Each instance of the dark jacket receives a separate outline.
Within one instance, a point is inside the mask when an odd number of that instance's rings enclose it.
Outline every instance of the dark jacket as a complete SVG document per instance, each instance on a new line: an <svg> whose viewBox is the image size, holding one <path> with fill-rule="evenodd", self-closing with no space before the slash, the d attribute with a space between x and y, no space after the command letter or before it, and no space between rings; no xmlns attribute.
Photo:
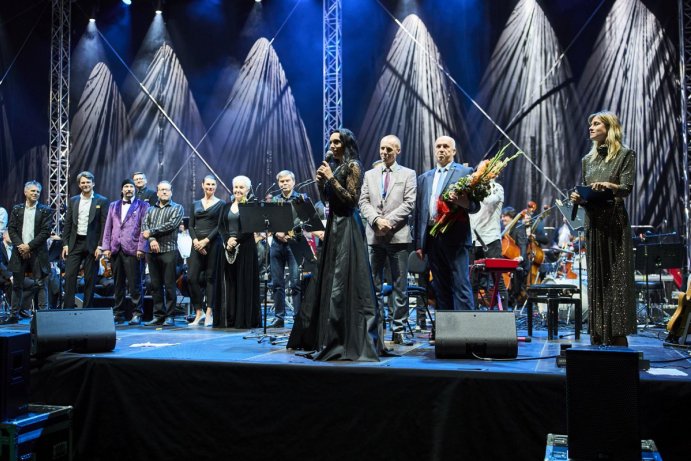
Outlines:
<svg viewBox="0 0 691 461"><path fill-rule="evenodd" d="M34 237L31 242L27 242L31 250L32 257L35 257L34 262L34 271L39 267L43 274L50 274L50 264L48 256L47 241L50 236L53 211L46 205L38 203L36 211L34 233ZM15 249L12 254L9 264L9 268L13 273L22 270L21 261L21 257L16 248L23 243L22 238L23 222L24 218L25 204L18 204L13 207L10 216L8 228L8 233Z"/></svg>

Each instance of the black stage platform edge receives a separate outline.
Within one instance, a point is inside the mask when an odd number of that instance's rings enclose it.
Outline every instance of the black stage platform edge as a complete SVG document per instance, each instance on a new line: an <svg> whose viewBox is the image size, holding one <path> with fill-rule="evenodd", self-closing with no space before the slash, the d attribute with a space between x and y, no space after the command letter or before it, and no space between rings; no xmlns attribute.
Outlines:
<svg viewBox="0 0 691 461"><path fill-rule="evenodd" d="M348 363L336 365L266 364L92 357L63 352L33 365L31 402L74 406L75 461L136 460L244 460L290 459L313 460L535 460L543 458L547 433L566 433L564 375L491 373L478 361L476 371L396 369ZM691 408L691 382L642 378L641 383L642 437L655 440L665 461L688 460L688 416L684 409Z"/></svg>

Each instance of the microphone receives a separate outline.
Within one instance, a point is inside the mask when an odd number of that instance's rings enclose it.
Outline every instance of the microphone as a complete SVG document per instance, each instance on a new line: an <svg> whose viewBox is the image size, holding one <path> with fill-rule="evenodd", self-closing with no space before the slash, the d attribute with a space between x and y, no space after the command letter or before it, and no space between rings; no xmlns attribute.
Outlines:
<svg viewBox="0 0 691 461"><path fill-rule="evenodd" d="M295 188L297 190L299 190L309 185L316 183L316 180L314 179L310 179L298 184Z"/></svg>
<svg viewBox="0 0 691 461"><path fill-rule="evenodd" d="M267 191L264 195L265 196L273 192L273 188L276 186L276 182L273 182L269 187Z"/></svg>
<svg viewBox="0 0 691 461"><path fill-rule="evenodd" d="M573 205L571 215L571 221L572 221L576 220L577 216L579 205L578 203L573 203Z"/></svg>

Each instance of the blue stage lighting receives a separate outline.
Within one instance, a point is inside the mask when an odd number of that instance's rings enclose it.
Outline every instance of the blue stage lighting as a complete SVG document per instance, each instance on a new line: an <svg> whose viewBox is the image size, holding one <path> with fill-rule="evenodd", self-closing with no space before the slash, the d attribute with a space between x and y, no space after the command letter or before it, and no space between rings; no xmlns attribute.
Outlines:
<svg viewBox="0 0 691 461"><path fill-rule="evenodd" d="M126 5L130 5L132 4L132 0L122 0L122 2Z"/></svg>

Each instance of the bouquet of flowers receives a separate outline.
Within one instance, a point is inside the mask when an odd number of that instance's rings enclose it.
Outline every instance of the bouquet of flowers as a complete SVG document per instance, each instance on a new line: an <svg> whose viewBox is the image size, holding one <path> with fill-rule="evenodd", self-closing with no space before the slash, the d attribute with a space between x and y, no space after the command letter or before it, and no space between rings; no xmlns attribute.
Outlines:
<svg viewBox="0 0 691 461"><path fill-rule="evenodd" d="M436 236L439 232L444 233L457 221L462 220L466 213L461 213L461 207L453 202L450 197L453 192L458 196L465 193L470 200L481 201L491 194L491 181L495 179L511 161L524 152L519 151L511 157L506 157L507 144L496 154L491 158L480 163L472 174L461 178L454 184L450 186L439 196L437 204L437 216L434 224L430 231L431 236Z"/></svg>

